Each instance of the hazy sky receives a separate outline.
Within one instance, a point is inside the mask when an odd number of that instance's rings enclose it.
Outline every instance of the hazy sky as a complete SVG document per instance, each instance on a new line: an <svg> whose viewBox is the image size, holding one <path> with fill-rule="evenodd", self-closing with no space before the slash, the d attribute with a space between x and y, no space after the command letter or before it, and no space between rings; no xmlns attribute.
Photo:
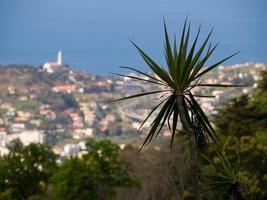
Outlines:
<svg viewBox="0 0 267 200"><path fill-rule="evenodd" d="M159 61L163 63L162 45L163 33L163 16L165 17L170 31L179 34L186 15L190 19L195 30L200 23L203 27L203 36L215 25L215 30L212 38L212 42L221 42L213 61L238 50L243 52L233 59L228 64L250 61L256 61L267 62L267 0L261 0L169 0L115 0L111 1L103 0L47 0L43 1L33 0L0 0L0 64L21 63L31 64L36 66L55 58L57 50L62 49L64 62L82 69L96 73L103 73L115 71L119 65L139 66L145 70L143 63L127 39L132 39Z"/></svg>

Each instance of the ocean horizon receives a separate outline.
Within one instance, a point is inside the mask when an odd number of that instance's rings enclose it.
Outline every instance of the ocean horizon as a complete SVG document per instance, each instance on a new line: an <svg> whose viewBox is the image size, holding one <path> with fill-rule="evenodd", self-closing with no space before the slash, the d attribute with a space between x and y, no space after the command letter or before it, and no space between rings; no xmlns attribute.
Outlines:
<svg viewBox="0 0 267 200"><path fill-rule="evenodd" d="M34 66L39 66L56 59L57 53L61 49L63 53L63 62L73 67L95 74L106 74L119 71L118 65L133 66L143 70L148 69L129 40L130 39L143 48L147 53L164 66L163 41L164 37L163 26L163 18L165 18L169 32L173 36L175 32L178 39L181 34L181 30L186 16L191 21L192 29L192 39L195 35L200 24L202 28L200 40L204 38L214 26L214 30L211 40L212 44L221 43L208 64L215 62L237 51L241 50L240 54L223 64L228 65L249 62L258 62L267 63L267 43L266 39L267 31L267 14L265 10L267 4L266 0L251 1L237 0L233 2L205 0L198 2L192 0L186 1L169 0L168 2L161 0L127 1L117 0L110 2L100 0L96 2L83 0L78 0L74 2L61 0L40 2L29 0L25 2L3 0L0 4L0 65L17 64L26 64Z"/></svg>

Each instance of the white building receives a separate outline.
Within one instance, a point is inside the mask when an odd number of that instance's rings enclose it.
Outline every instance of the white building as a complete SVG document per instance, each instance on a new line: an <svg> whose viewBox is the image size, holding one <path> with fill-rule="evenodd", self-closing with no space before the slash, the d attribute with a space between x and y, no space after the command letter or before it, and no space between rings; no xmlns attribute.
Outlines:
<svg viewBox="0 0 267 200"><path fill-rule="evenodd" d="M0 147L5 147L6 146L6 142L7 134L6 132L0 132Z"/></svg>
<svg viewBox="0 0 267 200"><path fill-rule="evenodd" d="M9 149L5 147L0 147L0 157L1 157L8 154L9 153Z"/></svg>
<svg viewBox="0 0 267 200"><path fill-rule="evenodd" d="M64 146L64 152L61 153L61 156L65 156L68 157L73 156L77 156L80 151L80 146L77 144L68 144Z"/></svg>
<svg viewBox="0 0 267 200"><path fill-rule="evenodd" d="M56 71L62 67L63 66L62 57L62 51L58 51L57 60L57 62L48 62L43 65L43 70L49 73L52 73Z"/></svg>
<svg viewBox="0 0 267 200"><path fill-rule="evenodd" d="M44 142L45 136L43 132L44 131L35 130L31 130L29 131L24 131L20 133L15 134L7 135L7 143L8 143L15 139L20 139L20 140L23 144L25 146L29 145L31 143L38 143L43 144Z"/></svg>

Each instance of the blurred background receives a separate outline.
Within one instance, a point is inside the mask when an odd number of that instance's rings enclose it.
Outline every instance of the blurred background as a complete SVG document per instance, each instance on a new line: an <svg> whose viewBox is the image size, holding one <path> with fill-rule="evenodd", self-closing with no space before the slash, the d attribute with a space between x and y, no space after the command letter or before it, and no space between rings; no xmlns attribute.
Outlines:
<svg viewBox="0 0 267 200"><path fill-rule="evenodd" d="M96 1L78 0L74 1L66 0L57 0L37 1L33 0L19 1L2 0L0 4L0 64L27 64L38 66L54 58L58 50L63 50L64 60L67 64L93 73L102 74L117 71L117 66L124 65L138 66L142 69L146 69L128 39L132 40L139 44L153 56L163 63L162 51L163 47L162 41L163 35L163 18L164 16L171 33L181 34L181 27L187 15L192 22L192 26L195 34L198 25L202 25L202 37L213 27L215 28L212 39L214 43L220 42L220 46L211 61L215 61L236 51L241 50L243 52L225 64L234 64L254 61L267 62L267 42L265 38L267 34L267 16L266 12L267 4L265 0L250 1L246 0L225 1L213 0L204 0L200 1L190 0L148 0L142 1L116 0L109 2L102 0Z"/></svg>

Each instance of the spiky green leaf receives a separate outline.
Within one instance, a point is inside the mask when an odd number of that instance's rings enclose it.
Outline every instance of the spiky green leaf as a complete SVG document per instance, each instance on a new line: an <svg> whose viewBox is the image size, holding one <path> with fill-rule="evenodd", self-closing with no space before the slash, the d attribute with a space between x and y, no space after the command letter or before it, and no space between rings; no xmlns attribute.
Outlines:
<svg viewBox="0 0 267 200"><path fill-rule="evenodd" d="M159 91L155 91L143 93L133 95L121 98L110 101L110 102L114 102L128 99L135 98L148 95L159 93L167 92L168 91L172 91L170 90L157 90Z"/></svg>

